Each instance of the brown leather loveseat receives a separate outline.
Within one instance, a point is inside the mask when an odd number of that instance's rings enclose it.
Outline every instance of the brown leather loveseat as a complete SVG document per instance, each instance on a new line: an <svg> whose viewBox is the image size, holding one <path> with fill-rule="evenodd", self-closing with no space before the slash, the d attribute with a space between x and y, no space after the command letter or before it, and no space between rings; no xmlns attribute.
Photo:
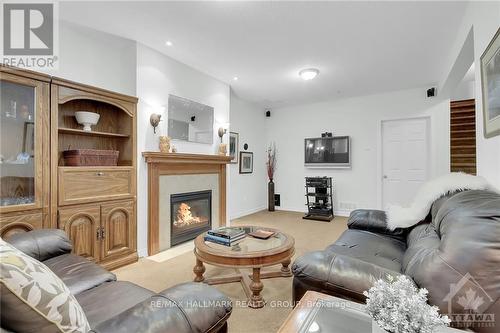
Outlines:
<svg viewBox="0 0 500 333"><path fill-rule="evenodd" d="M136 332L158 333L163 332L187 333L196 332L200 333L225 331L227 327L226 322L232 311L231 302L227 297L214 288L202 283L184 283L165 290L158 294L129 282L117 281L115 275L96 264L76 255L71 254L72 246L63 230L43 229L14 235L7 241L19 250L43 263L64 282L79 303L88 320L92 332L111 332L115 333ZM26 310L22 302L9 302L9 292L2 282L0 286L1 296L1 331L24 332L51 332L50 328L33 330L33 322L40 319L35 312ZM168 306L159 306L166 303Z"/></svg>

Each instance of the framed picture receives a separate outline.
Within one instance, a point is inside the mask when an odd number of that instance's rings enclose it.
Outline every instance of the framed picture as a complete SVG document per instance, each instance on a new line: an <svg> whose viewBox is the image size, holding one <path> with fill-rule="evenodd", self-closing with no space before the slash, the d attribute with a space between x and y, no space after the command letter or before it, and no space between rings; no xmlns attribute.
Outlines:
<svg viewBox="0 0 500 333"><path fill-rule="evenodd" d="M239 134L234 132L230 132L229 141L229 154L231 157L231 162L229 163L236 164L238 163L239 141Z"/></svg>
<svg viewBox="0 0 500 333"><path fill-rule="evenodd" d="M253 173L253 152L248 152L244 151L246 152L240 152L240 160L239 173L242 174L246 174Z"/></svg>
<svg viewBox="0 0 500 333"><path fill-rule="evenodd" d="M482 95L482 101L484 125L484 137L489 138L500 135L500 27L481 57L481 73Z"/></svg>
<svg viewBox="0 0 500 333"><path fill-rule="evenodd" d="M35 124L32 122L26 122L24 123L23 144L23 151L28 154L32 157L34 157L34 153L35 147L34 148L35 132L34 134L35 128Z"/></svg>

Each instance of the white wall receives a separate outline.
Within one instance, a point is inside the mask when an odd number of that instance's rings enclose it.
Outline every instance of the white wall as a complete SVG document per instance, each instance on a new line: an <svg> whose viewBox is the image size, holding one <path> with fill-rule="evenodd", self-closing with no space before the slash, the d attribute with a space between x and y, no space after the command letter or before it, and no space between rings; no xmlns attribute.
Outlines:
<svg viewBox="0 0 500 333"><path fill-rule="evenodd" d="M267 175L265 166L267 145L265 133L264 134L266 118L263 109L250 103L241 100L232 93L230 114L231 122L231 131L239 134L239 151L243 151L243 146L246 142L249 146L248 151L253 152L254 158L254 169L252 174L239 174L239 164L230 164L230 172L231 186L228 188L229 192L228 198L229 202L230 219L234 219L267 208Z"/></svg>
<svg viewBox="0 0 500 333"><path fill-rule="evenodd" d="M468 80L470 81L463 80L453 91L451 96L451 100L453 101L457 101L470 99L474 99L475 97L475 81L473 80Z"/></svg>
<svg viewBox="0 0 500 333"><path fill-rule="evenodd" d="M457 34L457 39L451 51L442 81L444 82L448 77L453 76L455 70L454 66L471 29L473 33L475 73L476 114L476 120L477 170L478 174L486 178L493 184L500 188L500 135L486 140L483 131L482 97L480 65L480 57L495 34L499 27L500 17L500 2L496 1L484 2L476 2L474 1L469 3L461 25L461 29Z"/></svg>
<svg viewBox="0 0 500 333"><path fill-rule="evenodd" d="M217 135L219 124L229 123L230 109L230 87L226 84L181 63L141 44L137 44L137 97L139 98L137 128L138 160L138 192L137 196L138 250L140 256L147 255L147 221L148 217L147 206L148 201L147 188L147 166L142 157L142 151L158 151L159 135L167 135L167 117L168 95L172 94L214 107L214 137L213 144L203 144L172 140L179 152L187 153L216 154L220 140ZM151 113L161 113L163 119L155 134L149 120ZM224 141L227 142L229 136L225 135ZM228 189L230 184L228 179Z"/></svg>
<svg viewBox="0 0 500 333"><path fill-rule="evenodd" d="M275 140L279 152L278 161L279 167L276 178L276 192L281 194L281 210L305 211L304 186L304 176L332 176L334 183L334 200L338 215L347 215L352 208L347 205L338 205L342 203L354 204L357 208L381 208L381 172L379 167L380 135L381 120L426 116L431 116L431 138L432 142L431 161L431 177L449 172L449 100L426 99L424 88L326 102L275 109L266 125L267 141ZM304 138L320 136L324 131L333 132L334 136L350 135L352 142L352 169L316 169L304 167Z"/></svg>
<svg viewBox="0 0 500 333"><path fill-rule="evenodd" d="M130 40L63 21L61 21L59 27L59 69L52 71L46 71L51 75L129 95L135 96L136 92L136 43Z"/></svg>

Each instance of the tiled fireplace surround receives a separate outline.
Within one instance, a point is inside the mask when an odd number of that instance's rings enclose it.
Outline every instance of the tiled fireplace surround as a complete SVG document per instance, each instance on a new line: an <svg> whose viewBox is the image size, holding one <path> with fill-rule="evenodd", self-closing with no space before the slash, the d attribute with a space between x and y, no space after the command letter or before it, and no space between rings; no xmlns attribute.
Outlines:
<svg viewBox="0 0 500 333"><path fill-rule="evenodd" d="M148 192L149 196L148 211L148 254L153 255L170 247L171 218L170 205L171 195L175 194L211 190L212 227L226 225L226 165L230 160L229 156L190 154L149 152L144 152L143 156L148 164Z"/></svg>

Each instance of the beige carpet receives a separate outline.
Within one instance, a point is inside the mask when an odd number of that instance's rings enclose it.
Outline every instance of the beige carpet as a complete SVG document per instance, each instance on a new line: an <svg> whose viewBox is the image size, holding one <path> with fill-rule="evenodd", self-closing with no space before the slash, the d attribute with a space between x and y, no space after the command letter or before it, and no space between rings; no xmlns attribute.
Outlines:
<svg viewBox="0 0 500 333"><path fill-rule="evenodd" d="M264 284L263 296L267 303L263 309L255 309L239 307L237 302L243 302L247 299L240 283L234 283L214 286L233 300L235 306L229 321L229 333L276 332L286 318L290 311L292 278L277 278L263 280ZM279 211L271 212L263 211L232 221L232 225L260 225L280 229L292 235L295 239L296 257L308 251L322 249L337 239L346 228L346 218L338 217L329 223L302 219L303 214L299 213ZM157 262L144 257L136 263L114 270L119 280L130 281L157 292L179 283L190 281L194 278L192 270L195 262L194 254L190 251L163 262ZM229 273L233 271L212 266L206 264L205 278L222 273Z"/></svg>

